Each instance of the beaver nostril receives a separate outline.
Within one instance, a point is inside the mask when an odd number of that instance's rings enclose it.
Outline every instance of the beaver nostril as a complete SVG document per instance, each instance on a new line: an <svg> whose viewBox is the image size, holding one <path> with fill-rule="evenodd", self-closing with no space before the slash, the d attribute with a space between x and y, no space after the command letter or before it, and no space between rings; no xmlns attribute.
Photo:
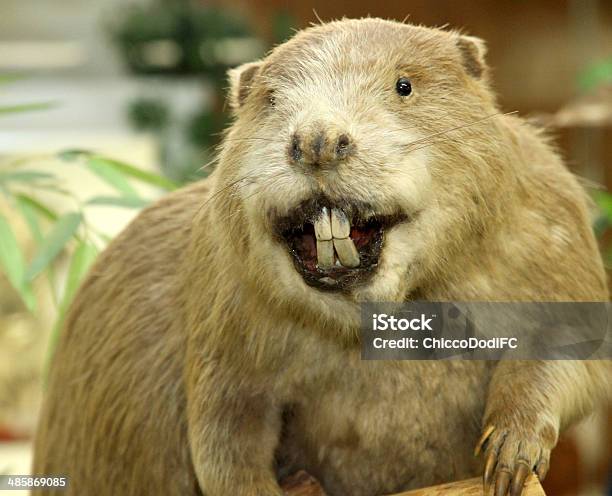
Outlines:
<svg viewBox="0 0 612 496"><path fill-rule="evenodd" d="M290 147L290 154L291 158L295 161L299 161L301 159L302 155L302 151L300 145L300 140L297 134L293 134Z"/></svg>
<svg viewBox="0 0 612 496"><path fill-rule="evenodd" d="M350 138L345 134L341 134L338 138L336 148L336 152L339 157L344 157L348 154L350 143Z"/></svg>

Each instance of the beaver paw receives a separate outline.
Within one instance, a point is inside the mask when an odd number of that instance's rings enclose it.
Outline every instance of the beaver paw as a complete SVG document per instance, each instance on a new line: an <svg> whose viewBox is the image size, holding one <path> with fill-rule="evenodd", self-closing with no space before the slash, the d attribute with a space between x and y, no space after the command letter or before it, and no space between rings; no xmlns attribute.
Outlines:
<svg viewBox="0 0 612 496"><path fill-rule="evenodd" d="M553 427L547 426L539 430L524 426L508 425L493 423L488 425L476 447L476 455L484 446L485 456L485 461L483 481L485 494L494 494L494 496L518 496L522 494L525 481L532 471L536 473L539 479L543 481L549 466L550 452L556 442L557 432Z"/></svg>

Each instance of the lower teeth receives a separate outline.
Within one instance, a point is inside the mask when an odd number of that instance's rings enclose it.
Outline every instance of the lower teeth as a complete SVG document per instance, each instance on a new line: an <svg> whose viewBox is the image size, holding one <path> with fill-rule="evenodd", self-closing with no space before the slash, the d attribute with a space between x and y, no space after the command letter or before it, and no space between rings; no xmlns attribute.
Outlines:
<svg viewBox="0 0 612 496"><path fill-rule="evenodd" d="M317 258L317 265L323 269L327 269L333 267L334 263L334 245L333 241L329 240L316 240Z"/></svg>
<svg viewBox="0 0 612 496"><path fill-rule="evenodd" d="M360 262L359 254L353 242L350 238L340 239L334 238L333 242L335 250L342 265L346 267L353 268L359 266Z"/></svg>

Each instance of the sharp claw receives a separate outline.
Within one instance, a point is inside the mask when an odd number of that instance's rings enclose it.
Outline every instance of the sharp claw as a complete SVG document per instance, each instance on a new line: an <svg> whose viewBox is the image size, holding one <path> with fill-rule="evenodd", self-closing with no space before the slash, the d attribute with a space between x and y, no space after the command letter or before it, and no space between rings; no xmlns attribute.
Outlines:
<svg viewBox="0 0 612 496"><path fill-rule="evenodd" d="M502 470L498 472L495 487L495 496L506 496L510 482L511 478L511 474L506 470Z"/></svg>
<svg viewBox="0 0 612 496"><path fill-rule="evenodd" d="M494 471L496 466L497 458L497 453L491 452L488 456L485 465L483 479L484 488L486 493L488 493L489 488L491 484Z"/></svg>
<svg viewBox="0 0 612 496"><path fill-rule="evenodd" d="M537 476L540 481L543 481L548 471L549 466L547 462L543 461L537 465L536 472Z"/></svg>
<svg viewBox="0 0 612 496"><path fill-rule="evenodd" d="M478 456L479 455L481 451L483 446L492 433L495 429L495 426L491 425L489 425L484 431L482 435L476 445L474 452L474 456Z"/></svg>
<svg viewBox="0 0 612 496"><path fill-rule="evenodd" d="M510 494L513 496L521 496L523 489L524 484L527 477L531 471L528 464L523 461L518 461L517 465L512 482Z"/></svg>

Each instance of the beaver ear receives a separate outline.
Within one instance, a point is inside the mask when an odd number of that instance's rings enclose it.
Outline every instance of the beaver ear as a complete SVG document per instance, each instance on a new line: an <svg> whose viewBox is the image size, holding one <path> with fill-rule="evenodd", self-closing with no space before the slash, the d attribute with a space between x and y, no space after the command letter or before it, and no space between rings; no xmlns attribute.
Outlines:
<svg viewBox="0 0 612 496"><path fill-rule="evenodd" d="M487 50L484 40L476 37L464 35L460 35L457 41L457 45L460 51L464 67L469 75L477 79L481 79L485 75L487 68L485 57Z"/></svg>
<svg viewBox="0 0 612 496"><path fill-rule="evenodd" d="M240 108L244 102L250 91L252 82L259 70L262 64L260 61L256 61L243 64L228 71L229 86L229 102L232 109L236 110Z"/></svg>

